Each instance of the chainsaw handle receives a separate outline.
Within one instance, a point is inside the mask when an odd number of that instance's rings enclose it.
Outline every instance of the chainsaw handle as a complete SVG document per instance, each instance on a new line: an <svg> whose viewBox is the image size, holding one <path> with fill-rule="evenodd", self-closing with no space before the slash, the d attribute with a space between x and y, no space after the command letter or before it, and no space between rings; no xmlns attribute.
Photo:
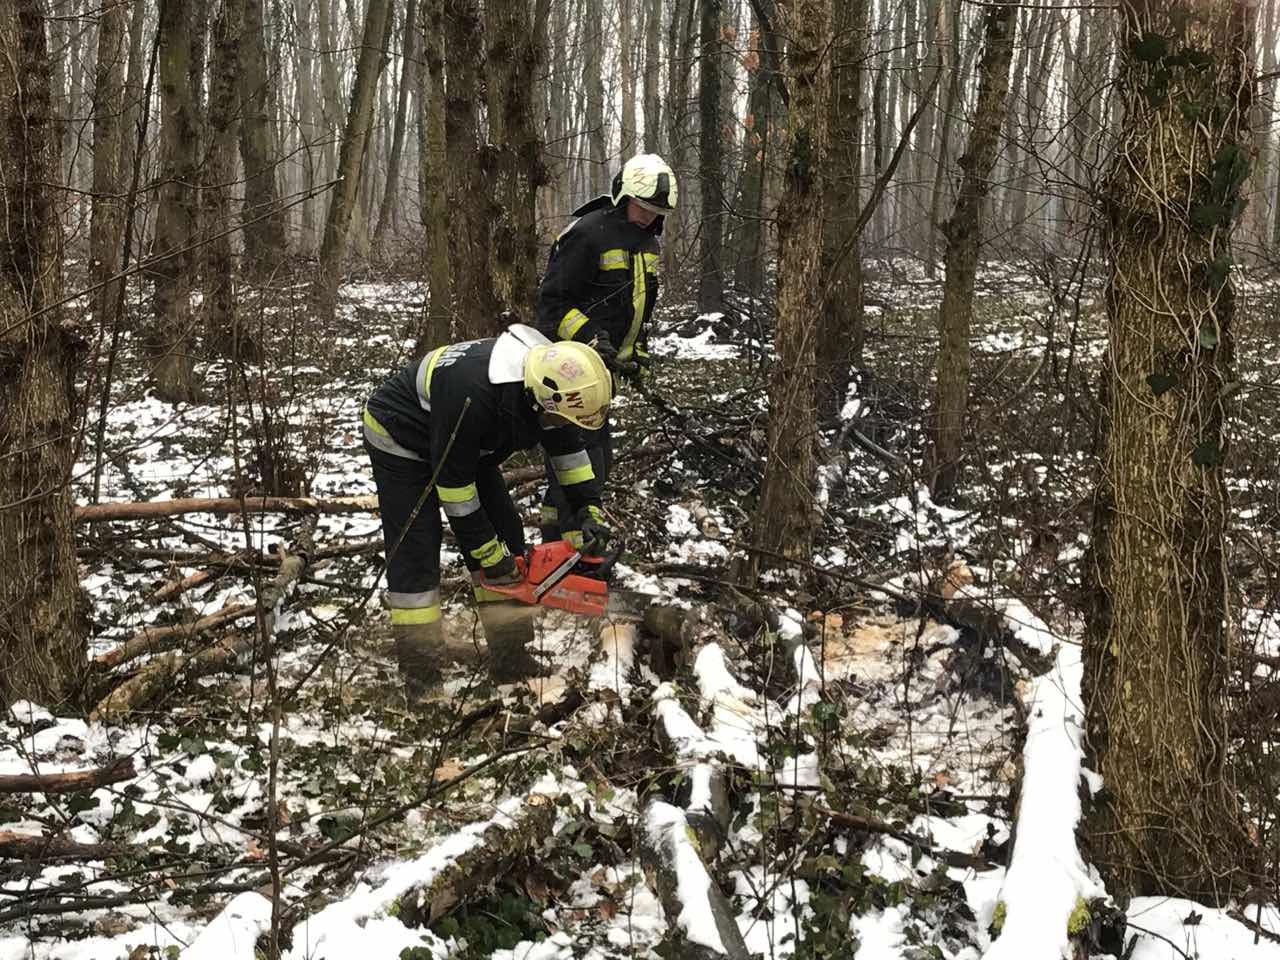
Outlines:
<svg viewBox="0 0 1280 960"><path fill-rule="evenodd" d="M594 563L595 558L591 558L593 562L589 574L596 579L607 580L621 556L623 549L623 545L620 541L614 548L605 552L599 559L599 564Z"/></svg>

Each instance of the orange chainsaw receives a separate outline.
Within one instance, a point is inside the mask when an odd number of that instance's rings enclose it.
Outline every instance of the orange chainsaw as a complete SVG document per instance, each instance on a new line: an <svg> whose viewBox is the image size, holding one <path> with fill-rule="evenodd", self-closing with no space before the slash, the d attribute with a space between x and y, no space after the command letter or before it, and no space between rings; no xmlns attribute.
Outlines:
<svg viewBox="0 0 1280 960"><path fill-rule="evenodd" d="M611 613L607 579L618 559L620 547L601 557L589 556L565 539L533 546L526 557L516 557L515 562L522 581L512 584L494 584L483 581L484 588L527 604L561 609L584 616L599 617Z"/></svg>

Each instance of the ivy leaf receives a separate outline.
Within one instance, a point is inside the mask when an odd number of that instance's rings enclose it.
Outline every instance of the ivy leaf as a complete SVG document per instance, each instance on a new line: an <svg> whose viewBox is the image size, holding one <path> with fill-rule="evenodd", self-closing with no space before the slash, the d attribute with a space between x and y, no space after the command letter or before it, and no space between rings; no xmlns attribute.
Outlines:
<svg viewBox="0 0 1280 960"><path fill-rule="evenodd" d="M1133 43L1132 49L1134 57L1140 61L1152 63L1161 59L1168 53L1168 42L1166 38L1156 33L1148 32L1139 40Z"/></svg>
<svg viewBox="0 0 1280 960"><path fill-rule="evenodd" d="M572 849L577 856L583 859L587 859L592 857L594 852L590 844L583 842L573 844Z"/></svg>
<svg viewBox="0 0 1280 960"><path fill-rule="evenodd" d="M1208 203L1203 203L1192 206L1189 215L1192 225L1201 230L1208 230L1227 221L1229 214L1229 209L1222 204Z"/></svg>
<svg viewBox="0 0 1280 960"><path fill-rule="evenodd" d="M1205 265L1204 272L1206 283L1210 290L1216 291L1221 289L1226 283L1229 277L1231 262L1230 256L1222 254Z"/></svg>
<svg viewBox="0 0 1280 960"><path fill-rule="evenodd" d="M1215 441L1207 440L1197 445L1192 454L1193 463L1201 467L1212 468L1221 464L1223 460L1223 453Z"/></svg>
<svg viewBox="0 0 1280 960"><path fill-rule="evenodd" d="M1213 349L1218 345L1219 339L1216 331L1208 327L1200 329L1198 340L1201 347L1205 349Z"/></svg>
<svg viewBox="0 0 1280 960"><path fill-rule="evenodd" d="M1177 378L1170 374L1162 373L1154 373L1147 376L1146 381L1149 385L1154 396L1160 396L1175 386Z"/></svg>

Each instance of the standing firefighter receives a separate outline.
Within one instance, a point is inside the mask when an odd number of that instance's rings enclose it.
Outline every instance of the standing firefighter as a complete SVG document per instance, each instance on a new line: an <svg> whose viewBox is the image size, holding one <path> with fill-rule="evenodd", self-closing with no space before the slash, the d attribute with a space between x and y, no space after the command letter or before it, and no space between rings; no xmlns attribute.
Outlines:
<svg viewBox="0 0 1280 960"><path fill-rule="evenodd" d="M612 394L611 377L600 356L588 346L573 342L552 343L531 327L516 324L499 337L439 347L391 377L370 398L363 414L365 446L373 466L387 554L387 583L395 653L411 701L438 686L445 657L439 590L442 507L472 577L481 623L488 643L490 672L495 681L510 681L546 673L527 650L534 624L521 605L483 586L520 582L513 556L525 553L524 527L500 473L500 465L515 451L541 446L574 518L566 539L587 539L602 547L610 534L600 521L600 488L578 428L597 432L604 424Z"/></svg>
<svg viewBox="0 0 1280 960"><path fill-rule="evenodd" d="M537 323L548 337L591 344L612 371L637 381L650 360L646 349L648 326L657 299L659 242L665 216L676 208L677 184L670 166L656 154L640 154L628 160L613 182L611 195L602 195L574 211L575 220L555 241L538 294ZM573 505L560 485L552 482L542 504L542 534L544 542L560 538L563 517L573 516ZM585 437L593 469L601 485L607 480L612 458L610 431L607 418L601 429Z"/></svg>

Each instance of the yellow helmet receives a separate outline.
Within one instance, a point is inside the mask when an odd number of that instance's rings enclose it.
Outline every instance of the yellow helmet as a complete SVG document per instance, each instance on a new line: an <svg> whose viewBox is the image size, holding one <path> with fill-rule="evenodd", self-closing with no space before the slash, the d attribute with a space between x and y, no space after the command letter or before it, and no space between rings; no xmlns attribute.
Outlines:
<svg viewBox="0 0 1280 960"><path fill-rule="evenodd" d="M551 344L536 346L529 351L524 363L524 383L531 392L536 407L541 411L559 416L587 430L596 430L603 427L612 396L612 377L598 353L586 344L570 341L562 341Z"/></svg>

